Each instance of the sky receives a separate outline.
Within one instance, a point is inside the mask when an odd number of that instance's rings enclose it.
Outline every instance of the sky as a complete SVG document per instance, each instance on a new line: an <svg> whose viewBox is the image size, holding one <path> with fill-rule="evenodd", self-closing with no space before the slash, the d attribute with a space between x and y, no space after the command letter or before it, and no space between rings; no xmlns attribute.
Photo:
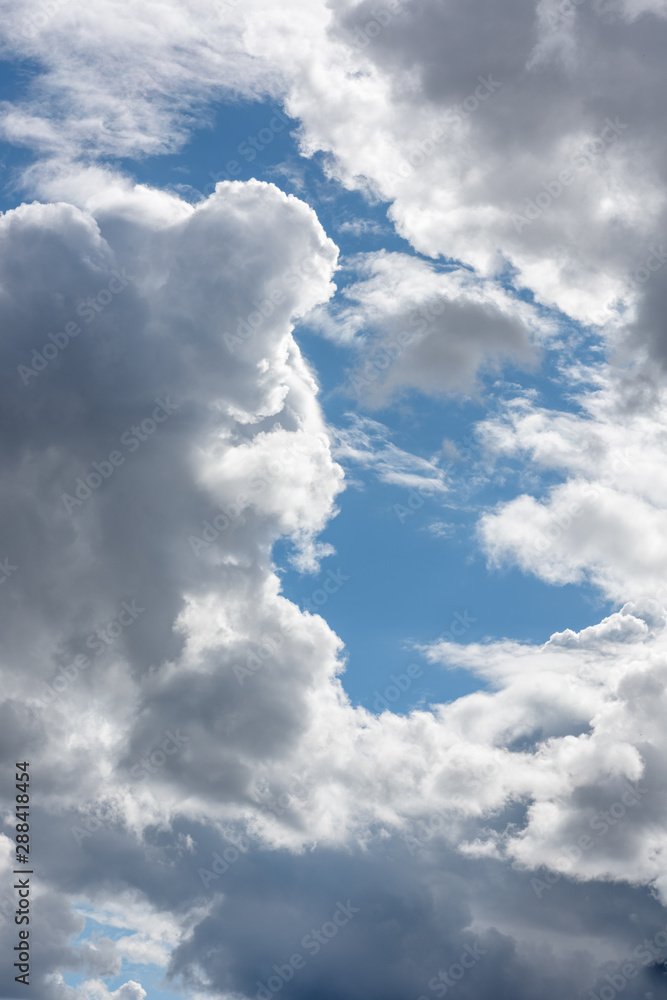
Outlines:
<svg viewBox="0 0 667 1000"><path fill-rule="evenodd" d="M667 11L665 0L331 0L136 0L3 0L0 27L0 550L2 825L0 832L0 997L63 1000L527 1000L656 1000L667 993L667 694L667 267L664 85ZM20 872L29 872L29 924L21 916Z"/></svg>

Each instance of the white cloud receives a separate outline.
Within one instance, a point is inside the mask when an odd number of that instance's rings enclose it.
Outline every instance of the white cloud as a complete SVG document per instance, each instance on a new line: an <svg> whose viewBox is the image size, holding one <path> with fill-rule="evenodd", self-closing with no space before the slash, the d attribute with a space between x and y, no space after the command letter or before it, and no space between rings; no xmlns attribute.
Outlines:
<svg viewBox="0 0 667 1000"><path fill-rule="evenodd" d="M667 549L665 543L667 489L662 460L665 432L665 404L662 391L655 395L651 405L629 410L622 380L612 373L596 391L580 395L581 411L567 413L543 409L526 397L509 402L502 415L482 423L478 430L488 449L498 455L517 457L542 474L553 472L566 480L547 489L539 499L525 493L499 505L481 518L480 538L493 563L511 562L551 583L562 584L590 579L615 601L660 595L667 576Z"/></svg>
<svg viewBox="0 0 667 1000"><path fill-rule="evenodd" d="M616 300L634 300L628 279L660 234L664 204L660 152L650 153L646 138L655 136L660 102L638 102L647 78L660 93L660 47L653 44L664 28L663 5L624 5L622 18L603 5L583 3L559 32L546 22L543 9L526 0L516 0L501 10L480 0L464 19L460 0L445 11L435 3L404 4L367 46L358 47L357 30L374 17L369 4L337 3L334 7L293 2L280 10L252 0L233 6L171 2L163 10L157 31L150 4L134 6L132 22L109 0L91 11L71 0L28 37L12 31L15 51L39 60L45 71L31 83L25 104L6 105L5 134L66 160L91 147L110 155L173 149L183 142L192 123L206 119L208 103L222 93L285 98L290 112L302 120L300 140L305 153L321 149L332 156L330 168L347 185L373 190L392 203L391 217L401 232L423 253L458 258L490 278L509 260L538 298L584 320L612 313ZM615 76L591 58L603 39L613 57ZM529 226L515 223L526 211L526 201L548 202ZM39 0L31 6L9 7L21 24L39 16ZM558 56L574 22L578 30L564 63ZM608 98L602 105L594 99L593 76ZM447 30L447 17L458 23L458 34ZM558 176L568 168L572 177L563 185ZM539 59L535 55L535 36L542 37ZM641 174L641 196L634 182Z"/></svg>
<svg viewBox="0 0 667 1000"><path fill-rule="evenodd" d="M172 150L182 145L193 126L209 119L211 102L223 95L280 99L300 122L299 140L303 153L326 152L329 171L347 185L389 200L391 221L424 255L460 259L495 289L495 279L511 265L517 286L528 286L538 300L584 321L608 323L611 333L620 314L656 294L655 285L639 288L631 277L662 237L664 209L662 158L656 138L661 103L643 99L643 92L660 93L663 70L659 38L666 29L663 3L580 4L558 30L548 22L546 5L517 0L501 9L480 0L472 8L458 0L445 10L435 2L401 4L366 46L359 44L359 29L376 20L368 3L305 4L299 0L269 10L263 0L247 0L235 5L172 1L162 9L157 30L150 3L134 5L131 22L112 0L104 0L92 11L71 0L47 18L49 23L16 35L16 25L42 19L39 0L28 6L9 4L8 32L14 52L36 59L42 69L30 83L24 103L5 104L5 135L39 150L45 158L29 177L34 191L54 169L65 176L77 170L72 161L91 151L111 156ZM479 349L522 351L522 336L496 325L497 343L479 340ZM645 328L633 337L664 357L663 337ZM610 53L607 69L593 57L603 43ZM412 377L423 388L427 358Z"/></svg>
<svg viewBox="0 0 667 1000"><path fill-rule="evenodd" d="M68 987L61 975L55 975L52 980L58 998L64 1000L145 1000L147 993L140 984L133 980L128 981L116 990L111 991L102 980L96 979L86 980L76 989Z"/></svg>
<svg viewBox="0 0 667 1000"><path fill-rule="evenodd" d="M440 462L401 451L379 423L358 418L332 442L319 409L316 384L291 335L291 321L328 297L337 255L309 208L266 184L222 184L211 199L195 209L165 194L118 185L85 211L65 204L26 206L4 217L5 308L13 331L5 343L3 406L13 422L2 453L4 546L17 565L11 600L0 605L5 627L3 733L30 735L32 765L46 783L37 822L48 823L54 854L40 868L40 906L51 922L50 966L78 967L95 982L119 971L122 960L163 960L192 987L242 995L255 987L244 972L278 950L329 918L320 912L325 884L334 910L352 856L365 859L354 879L370 912L383 896L378 880L388 850L404 859L389 882L400 910L418 892L427 965L437 965L443 932L454 948L478 940L491 956L486 975L496 979L503 961L492 942L526 942L537 933L518 901L540 865L563 871L562 851L623 796L626 780L649 788L623 815L623 839L609 830L567 870L572 880L613 880L626 887L653 885L665 899L661 857L664 822L664 613L632 606L578 636L567 632L539 648L507 641L459 647L445 642L424 651L432 662L458 663L485 676L489 690L403 717L352 708L339 682L342 643L320 616L301 612L281 595L270 547L278 536L291 537L304 570L317 558L317 535L332 513L343 480L336 459L360 463L390 484L430 486L444 497L449 487ZM531 447L544 467L580 462L582 430L566 417L537 414L556 433L535 432L535 411L528 405L488 428L497 450ZM418 886L440 872L452 880L463 863L472 866L461 912L447 918ZM83 328L25 385L16 369L74 317ZM129 935L69 946L82 921L70 902L84 899L104 926L127 928ZM120 450L125 461L69 513L61 495ZM474 901L488 881L487 864L500 864L513 905L508 917ZM250 845L207 890L198 874L242 831ZM589 438L599 466L623 447L599 406ZM312 881L284 917L276 895L294 864L310 866ZM230 345L224 335L279 288L283 296L250 336ZM124 428L140 428L165 395L178 406L131 451L122 444ZM248 961L240 968L221 955L219 929L229 921L229 898L243 915L227 933ZM361 916L354 939L364 943L361 981L377 967L379 941ZM283 280L307 254L318 263L307 282ZM99 298L113 270L133 276L117 293ZM591 984L605 954L590 944L585 975ZM534 960L516 956L523 982L537 982ZM103 306L88 325L78 311L82 297ZM254 865L264 870L259 898L247 895ZM120 619L121 602L136 601L141 612ZM21 693L25 669L35 678L32 698ZM564 957L581 948L580 937L562 942ZM545 995L558 995L563 979L555 975ZM303 982L313 984L323 973L311 965ZM411 940L404 926L397 961ZM411 973L404 989L422 988ZM43 994L58 997L55 981Z"/></svg>
<svg viewBox="0 0 667 1000"><path fill-rule="evenodd" d="M194 990L232 996L256 994L256 981L333 912L342 886L359 893L363 916L299 981L314 996L325 982L346 996L419 996L443 956L480 942L488 959L460 987L462 995L563 996L590 984L664 915L665 882L665 546L664 405L659 364L664 362L664 269L635 281L664 229L662 122L664 5L583 3L559 35L529 0L407 3L359 49L354 40L374 16L370 3L171 3L123 8L107 0L88 8L72 0L46 18L31 5L7 4L15 51L38 66L25 100L3 105L5 135L45 157L25 175L28 190L56 203L24 205L0 219L0 287L8 334L3 340L2 550L16 567L3 591L3 741L29 746L42 786L37 815L52 837L37 883L45 949L33 972L72 967L93 978L75 994L89 1000L141 1000L146 991L132 980L111 994L100 978L118 972L122 960L164 960ZM382 425L360 418L333 439L320 410L315 379L291 334L295 320L316 315L324 331L360 352L386 350L419 308L443 307L392 364L382 365L363 401L381 406L402 391L473 393L477 376L506 357L528 366L556 330L534 306L505 290L510 281L574 317L605 324L610 344L641 362L624 377L598 367L592 392L581 364L567 373L584 390L578 414L539 409L530 393L481 427L489 452L525 463L548 486L504 502L483 517L479 533L488 553L556 584L590 579L623 608L579 633L567 629L540 647L510 640L424 648L431 663L469 668L487 681L487 690L402 717L352 708L340 683L343 645L321 616L301 612L281 595L271 546L287 536L297 568L314 572L329 550L317 542L344 482L337 458L371 469L387 484L450 491L440 463L397 448ZM342 309L327 310L338 254L311 209L268 184L225 183L196 207L90 164L97 157L174 151L220 95L281 99L299 121L302 152L325 151L328 171L345 185L389 200L391 222L423 254L471 266L448 271L404 254L375 254L353 261L360 274ZM240 829L252 844L206 895L197 872ZM131 934L70 947L83 925L73 900ZM561 874L561 902L529 887L540 865ZM174 412L158 426L150 414L166 395ZM133 600L143 609L127 626L119 609ZM73 994L54 979L44 997ZM66 507L79 479L86 501Z"/></svg>
<svg viewBox="0 0 667 1000"><path fill-rule="evenodd" d="M349 388L368 408L386 405L393 396L408 388L435 395L447 392L474 393L477 373L511 359L531 368L535 364L537 347L554 336L553 323L540 317L536 310L504 290L500 284L484 283L464 269L441 271L429 262L405 254L380 252L356 256L347 264L360 278L343 290L344 302L316 312L309 320L330 338L357 348L360 356L351 373Z"/></svg>
<svg viewBox="0 0 667 1000"><path fill-rule="evenodd" d="M387 427L376 421L350 414L350 428L338 428L332 431L335 455L342 461L374 470L379 480L387 484L426 491L431 495L436 494L444 495L449 491L444 470L438 464L437 456L427 460L398 448L390 439L391 434Z"/></svg>

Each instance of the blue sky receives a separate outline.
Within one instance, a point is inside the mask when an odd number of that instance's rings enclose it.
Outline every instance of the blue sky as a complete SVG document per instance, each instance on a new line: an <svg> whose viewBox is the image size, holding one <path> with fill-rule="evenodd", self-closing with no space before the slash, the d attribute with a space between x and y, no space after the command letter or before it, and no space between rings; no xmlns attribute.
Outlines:
<svg viewBox="0 0 667 1000"><path fill-rule="evenodd" d="M178 1000L180 995L166 988L164 981L164 970L157 966L125 962L121 974L104 978L110 991L115 991L130 979L141 982L146 990L148 1000ZM129 935L130 931L105 923L100 923L95 917L87 915L87 907L77 907L77 912L85 918L85 927L81 934L73 937L72 944L75 947L83 942L94 942L102 937L117 941ZM78 987L89 977L84 974L68 974L65 978L69 986Z"/></svg>

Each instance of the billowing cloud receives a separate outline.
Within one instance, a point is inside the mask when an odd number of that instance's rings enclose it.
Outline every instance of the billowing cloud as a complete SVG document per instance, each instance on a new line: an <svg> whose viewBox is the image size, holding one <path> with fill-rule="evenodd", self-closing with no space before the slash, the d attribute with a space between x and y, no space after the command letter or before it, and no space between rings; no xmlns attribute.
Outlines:
<svg viewBox="0 0 667 1000"><path fill-rule="evenodd" d="M255 992L294 938L296 955L311 923L317 932L347 903L366 914L297 980L306 991L326 977L332 957L350 950L367 995L385 995L388 980L372 971L396 934L406 963L396 982L423 992L410 940L423 922L426 964L437 974L439 935L446 932L451 966L468 945L494 957L469 978L535 981L534 961L519 956L525 930L473 906L491 864L560 873L570 878L662 887L660 863L663 791L660 680L664 617L629 608L588 634L555 636L542 650L507 643L478 647L435 646L424 655L483 671L492 690L401 717L352 709L339 683L341 643L320 616L301 612L283 597L270 557L272 540L287 535L299 567L319 574L317 534L332 514L341 476L317 402L317 386L291 335L291 323L329 295L336 254L310 209L267 184L224 184L198 208L145 189L119 189L93 212L65 204L24 206L5 216L5 307L13 322L5 348L3 404L9 434L3 456L5 546L11 570L1 614L5 615L5 733L19 732L40 781L38 814L56 852L39 873L41 913L57 912L52 948L35 973L74 966L90 977L78 995L94 997L100 977L118 973L123 958L162 961L173 950L172 970L203 991ZM276 933L279 899L237 902L250 923L235 918L237 964L205 943L230 917L218 894L267 864L277 887L308 846L313 853L313 902L296 895L282 936ZM447 490L439 467L374 441L379 429L361 424L337 443L348 458L366 459L389 481L412 475ZM467 908L450 924L421 883L444 850L450 880L467 857L472 881ZM104 925L117 926L119 893L128 936L68 950L67 939L80 920L63 896L88 898ZM621 810L633 836L591 834L595 849L566 865L562 847L579 841L599 812ZM374 869L393 843L404 858L398 885L381 891ZM344 859L364 848L363 877L352 880ZM592 946L584 968L592 984L605 957ZM266 911L264 943L257 944L256 904ZM70 988L43 979L44 995L65 996ZM325 591L344 585L344 574L319 577ZM563 990L555 961L544 989ZM381 911L397 912L389 938ZM168 890L157 877L161 869L172 872Z"/></svg>
<svg viewBox="0 0 667 1000"><path fill-rule="evenodd" d="M209 103L220 94L281 97L300 123L299 141L307 156L320 149L330 156L330 169L345 185L372 191L391 203L390 216L401 233L426 255L456 258L490 278L510 266L519 285L529 287L538 299L586 322L612 321L620 303L631 307L645 292L633 277L662 241L664 207L660 104L666 12L663 3L632 4L588 3L567 5L519 0L501 8L487 2L411 0L376 10L371 3L297 4L269 11L261 0L213 5L174 0L165 8L157 30L150 4L135 6L131 24L111 1L86 10L75 0L43 9L35 4L10 7L5 36L8 51L36 61L41 69L29 83L25 100L5 105L5 136L67 162L91 147L107 155L153 152L179 147L195 122L206 121ZM601 46L610 55L603 65L594 56Z"/></svg>
<svg viewBox="0 0 667 1000"><path fill-rule="evenodd" d="M478 371L498 366L501 361L511 359L531 368L535 362L537 346L553 334L552 324L527 304L509 295L500 285L481 282L464 269L441 271L427 262L406 254L380 252L355 257L348 265L361 279L344 289L345 304L319 310L310 320L326 335L359 349L359 361L351 373L348 389L367 407L383 406L395 395L408 388L435 395L445 392L474 393Z"/></svg>
<svg viewBox="0 0 667 1000"><path fill-rule="evenodd" d="M486 421L477 429L492 454L529 460L540 476L556 475L560 481L544 490L540 498L524 493L499 505L480 519L480 538L494 563L511 562L551 583L560 584L590 579L617 602L629 597L663 598L667 573L667 552L664 547L666 488L661 457L664 444L665 405L662 391L653 389L640 407L618 377L605 372L599 389L580 395L581 410L569 413L545 409L524 396L509 403L499 417Z"/></svg>
<svg viewBox="0 0 667 1000"><path fill-rule="evenodd" d="M132 977L110 989L127 962L167 967L172 986L200 997L394 997L543 997L657 994L667 953L665 673L664 323L664 2L392 1L382 8L364 3L181 3L120 5L11 1L3 51L32 65L24 94L3 104L3 136L39 155L20 180L39 199L0 218L0 305L3 309L0 552L3 760L25 754L34 770L36 982L44 1000L142 1000L148 990ZM533 370L549 350L578 396L559 411L527 389L491 411L476 429L489 457L515 462L519 487L482 512L477 538L494 566L512 563L554 585L592 581L617 607L604 621L533 644L498 638L466 645L440 641L416 649L434 666L467 668L485 682L483 691L401 716L355 708L343 690L344 644L321 615L300 609L283 594L273 546L284 540L290 562L327 600L349 577L321 538L345 483L340 461L373 469L381 483L428 489L450 499L451 483L436 454L425 458L395 446L386 425L356 417L345 429L327 426L314 372L293 334L302 319L349 351L349 390L376 409L406 393L492 396L483 377L505 362ZM347 261L356 277L333 304L338 251L307 204L261 181L223 183L196 205L122 177L101 161L177 150L220 98L269 96L300 121L297 140L304 156L325 152L324 168L340 185L388 202L389 220L422 256L382 250ZM593 350L613 350L612 362L583 363L572 319L596 326ZM2 963L11 985L15 925L5 896ZM1 843L4 885L12 885L11 800ZM87 916L103 932L76 945Z"/></svg>

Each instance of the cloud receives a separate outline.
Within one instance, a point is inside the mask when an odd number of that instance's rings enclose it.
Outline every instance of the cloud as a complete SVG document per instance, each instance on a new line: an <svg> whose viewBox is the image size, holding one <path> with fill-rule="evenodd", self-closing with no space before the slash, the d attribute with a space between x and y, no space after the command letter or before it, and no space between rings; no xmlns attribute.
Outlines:
<svg viewBox="0 0 667 1000"><path fill-rule="evenodd" d="M477 431L491 453L528 460L540 477L554 473L561 481L546 488L538 499L526 493L501 503L480 519L479 536L493 563L511 562L555 585L590 579L614 601L660 597L667 574L667 556L663 543L666 493L661 461L665 407L662 391L652 394L652 402L627 410L627 387L616 372L603 371L596 390L579 394L579 412L567 413L540 407L527 397L511 400L499 416L482 423Z"/></svg>
<svg viewBox="0 0 667 1000"><path fill-rule="evenodd" d="M484 742L516 748L485 784L485 796L500 793L499 783L506 780L505 796L528 795L527 808L520 831L488 824L488 838L515 860L532 868L542 866L577 879L620 877L638 884L647 878L655 848L656 812L664 807L662 752L655 743L657 716L648 704L661 683L658 679L664 668L665 610L648 612L629 604L603 621L577 635L570 630L555 635L541 648L508 641L459 647L447 641L428 650L428 658L477 671L499 689L494 695L472 695L456 703L447 714L450 728L456 727L455 718L473 725ZM663 894L662 876L656 867L650 878ZM593 841L575 856L580 837L586 835ZM526 777L531 787L520 790Z"/></svg>
<svg viewBox="0 0 667 1000"><path fill-rule="evenodd" d="M166 963L175 985L204 995L255 996L276 976L297 996L438 997L449 975L461 997L570 997L620 981L619 959L636 963L627 998L657 990L664 961L665 702L664 400L662 393L664 271L656 267L664 221L664 4L585 2L556 30L547 4L411 1L378 18L372 4L166 4L125 10L107 0L88 10L77 1L9 6L11 45L36 67L23 97L4 104L4 135L43 157L23 175L27 190L48 201L22 205L0 219L0 291L8 334L3 339L0 547L4 747L25 746L36 776L35 830L49 831L33 896L41 949L32 969L44 1000L141 1000L146 990L132 979L113 993L102 983L128 961ZM362 401L380 407L404 392L473 394L487 371L505 360L528 367L562 335L544 305L602 329L619 365L636 350L640 364L626 372L566 359L567 376L581 394L567 412L539 406L527 391L477 428L490 453L523 464L522 493L485 512L478 535L493 563L513 562L553 584L590 580L621 607L597 624L532 645L505 639L421 647L431 664L465 667L487 681L487 690L404 716L353 709L341 684L344 644L319 614L302 612L283 595L271 548L285 538L296 569L315 574L331 550L318 541L345 481L339 460L371 469L385 483L449 494L450 484L439 460L397 448L383 424L359 418L337 432L325 425L316 380L292 333L304 318L355 352L351 378L375 374ZM340 307L329 307L338 253L309 206L269 184L225 182L198 205L130 181L99 164L104 158L174 151L211 115L212 101L231 96L280 99L299 122L302 153L325 152L325 170L345 187L387 200L392 223L429 261L387 251L353 259L358 275ZM109 935L73 945L91 912ZM91 977L73 992L53 968ZM6 978L15 927L2 924ZM6 884L10 884L11 842L3 839ZM474 953L479 959L459 978L460 958Z"/></svg>
<svg viewBox="0 0 667 1000"><path fill-rule="evenodd" d="M147 994L140 984L131 979L115 991L110 991L104 982L98 979L85 981L76 989L68 987L60 975L54 975L51 980L62 1000L145 1000Z"/></svg>
<svg viewBox="0 0 667 1000"><path fill-rule="evenodd" d="M538 316L537 311L508 293L498 284L483 283L465 269L441 271L429 262L404 254L381 251L354 257L347 265L359 278L343 290L344 301L317 311L309 320L327 336L358 348L359 360L351 372L349 389L368 407L381 407L402 391L413 389L429 394L476 392L476 374L510 359L531 368L536 359L536 346L554 334L551 322Z"/></svg>
<svg viewBox="0 0 667 1000"><path fill-rule="evenodd" d="M657 70L656 51L648 41L665 31L664 20L647 11L631 23L594 4L581 4L567 24L576 24L576 34L557 32L544 20L544 7L522 0L499 9L482 1L475 4L408 3L358 55L367 73L355 116L374 120L374 143L362 143L360 131L339 129L333 107L318 107L303 94L299 106L305 122L334 153L340 173L348 183L362 173L391 204L390 214L400 233L425 255L455 257L490 277L508 260L517 269L516 282L531 288L539 301L554 305L585 322L613 307L616 299L633 298L626 281L661 230L662 206L660 154L647 142L656 105L641 98ZM354 27L373 17L371 4L365 3L338 7L338 34L354 47ZM601 44L622 62L623 88L589 58ZM641 162L641 201L628 173L630 162ZM348 95L340 88L330 104L344 102ZM592 80L604 100L590 98ZM622 241L605 237L612 231L625 234Z"/></svg>
<svg viewBox="0 0 667 1000"><path fill-rule="evenodd" d="M517 878L490 861L453 858L446 848L433 846L428 860L412 858L398 841L374 846L372 861L356 852L351 855L309 854L297 861L288 857L279 867L263 858L256 863L257 891L249 896L239 878L227 884L227 896L175 956L171 972L182 975L191 989L255 997L284 985L298 998L322 991L324 996L379 997L399 998L408 995L444 996L443 985L455 983L460 996L530 997L537 985L541 996L552 997L594 986L600 969L615 971L615 960L626 955L625 947L614 955L596 938L595 928L602 915L603 895L577 909L577 932L560 919L574 897L562 898L556 913L534 895L527 880ZM655 901L641 900L622 888L616 889L622 902L606 926L608 938L640 943L643 931L650 938L663 927ZM329 924L341 904L357 912L333 936ZM488 928L487 920L500 925L507 910L513 913L513 932ZM652 983L651 971L643 967L635 985L638 991ZM543 933L531 931L530 923L538 919L550 928ZM625 915L624 906L635 907L638 927ZM290 960L299 956L296 971L291 973Z"/></svg>
<svg viewBox="0 0 667 1000"><path fill-rule="evenodd" d="M376 421L350 414L350 425L348 429L338 428L333 431L335 456L342 461L374 470L381 482L410 489L420 489L429 495L446 494L449 490L444 471L438 464L437 456L429 460L406 452L392 443L389 429Z"/></svg>
<svg viewBox="0 0 667 1000"><path fill-rule="evenodd" d="M25 98L5 103L4 135L41 151L44 161L28 176L35 191L54 167L67 175L78 158L154 153L180 148L193 128L209 120L213 103L220 95L280 99L299 121L298 140L303 154L326 153L328 172L347 186L390 202L390 218L400 233L425 255L460 260L490 282L510 267L516 286L530 288L536 299L582 321L609 324L632 318L632 311L656 293L631 281L664 231L663 155L659 136L660 102L643 96L660 94L663 74L662 39L667 27L663 3L578 4L554 26L552 4L518 0L500 10L487 0L443 5L430 1L392 5L376 18L371 3L306 4L295 0L286 8L268 10L260 0L214 5L170 0L156 31L150 4L136 6L131 24L110 0L89 11L73 0L45 15L37 0L31 5L10 6L5 37L17 52L41 66L27 85ZM661 337L647 330L632 337L662 356ZM504 347L518 349L519 341L506 329ZM603 66L593 56L602 46L610 56ZM327 53L315 66L313 51Z"/></svg>
<svg viewBox="0 0 667 1000"><path fill-rule="evenodd" d="M21 733L41 789L34 824L49 831L51 846L38 875L39 921L51 920L51 944L33 970L44 997L62 995L63 985L43 977L54 968L78 969L95 981L118 973L124 960L171 961L172 974L200 991L250 994L298 951L305 935L326 925L347 900L361 912L293 982L298 993L334 977L332 990L346 990L345 967L356 969L354 989L370 996L426 990L429 978L454 966L467 945L485 950L461 991L542 982L547 996L571 988L557 964L581 951L581 939L563 941L557 956L539 965L526 952L535 923L480 906L492 865L499 865L513 898L538 900L529 882L541 865L602 898L605 879L625 885L633 906L641 906L641 886L651 885L664 897L659 831L664 824L662 666L665 615L632 607L586 633L556 637L542 649L507 642L426 648L423 655L484 673L491 690L403 717L352 708L339 682L342 644L319 615L302 612L284 598L269 553L276 537L290 537L301 569L314 569L318 533L331 515L343 479L335 457L359 461L390 483L427 482L444 495L448 484L438 463L398 450L381 424L359 419L332 444L318 406L316 384L291 335L292 322L329 297L336 254L310 209L265 183L222 183L210 200L194 208L169 195L119 184L85 209L66 204L25 206L3 217L5 293L12 334L4 341L2 407L11 430L2 452L4 546L14 565L0 608L5 628L3 733ZM72 947L68 939L83 926L73 903L84 898L105 927L123 926L130 933ZM611 825L575 863L564 864L562 851L621 802L624 838ZM606 959L591 915L587 950L576 976L593 984ZM275 306L238 345L234 327L267 302ZM448 902L464 863L471 881L454 916ZM36 346L47 362L25 383L18 372ZM82 329L54 353L42 349L72 321ZM306 281L295 278L294 267L308 254L318 263ZM537 952L550 948L552 917L544 917ZM628 785L649 789L631 806L622 804ZM232 859L228 849L244 834L250 846ZM68 510L62 494L77 495L86 499ZM114 270L130 280L109 291ZM556 438L547 459L568 451ZM30 696L22 689L26 669L34 679ZM613 933L633 941L622 921ZM659 931L656 908L646 922ZM213 872L206 889L198 870Z"/></svg>

